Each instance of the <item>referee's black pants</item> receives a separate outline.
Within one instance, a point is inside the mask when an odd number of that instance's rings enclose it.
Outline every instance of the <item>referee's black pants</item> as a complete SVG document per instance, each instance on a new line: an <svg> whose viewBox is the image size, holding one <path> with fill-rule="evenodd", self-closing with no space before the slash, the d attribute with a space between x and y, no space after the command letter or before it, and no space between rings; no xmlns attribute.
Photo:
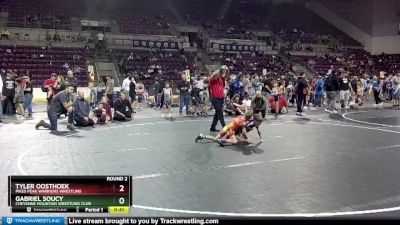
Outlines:
<svg viewBox="0 0 400 225"><path fill-rule="evenodd" d="M225 124L223 112L223 107L224 99L222 98L212 98L212 104L215 110L215 112L210 130L215 130L217 124L219 120L223 128L225 125Z"/></svg>

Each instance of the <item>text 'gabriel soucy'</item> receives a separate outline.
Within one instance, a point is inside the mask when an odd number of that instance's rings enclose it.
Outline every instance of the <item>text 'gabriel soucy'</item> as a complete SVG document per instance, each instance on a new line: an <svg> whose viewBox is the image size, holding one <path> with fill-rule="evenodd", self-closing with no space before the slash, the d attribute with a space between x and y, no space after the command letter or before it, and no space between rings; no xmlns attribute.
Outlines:
<svg viewBox="0 0 400 225"><path fill-rule="evenodd" d="M70 189L69 186L69 184L55 183L57 184L48 183L44 184L38 183L34 184L30 183L25 183L27 184L15 184L15 186L17 190L30 189Z"/></svg>

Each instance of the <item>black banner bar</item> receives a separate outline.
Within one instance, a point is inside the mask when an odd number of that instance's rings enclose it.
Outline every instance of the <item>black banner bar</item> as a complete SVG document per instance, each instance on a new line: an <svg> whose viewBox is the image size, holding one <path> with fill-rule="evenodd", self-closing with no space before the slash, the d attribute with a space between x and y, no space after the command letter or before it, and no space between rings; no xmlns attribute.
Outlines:
<svg viewBox="0 0 400 225"><path fill-rule="evenodd" d="M337 219L321 218L283 218L273 217L265 218L261 217L253 218L216 218L186 217L67 217L67 225L79 225L83 224L88 225L94 224L113 225L140 225L144 224L149 225L178 224L218 225L253 224L263 224L267 223L272 224L278 223L309 224L325 224L334 223L343 224L344 222L348 222L352 224L360 223L361 224L398 224L399 220L390 219L386 220L368 219L365 218L361 219L353 219L344 217L333 217Z"/></svg>

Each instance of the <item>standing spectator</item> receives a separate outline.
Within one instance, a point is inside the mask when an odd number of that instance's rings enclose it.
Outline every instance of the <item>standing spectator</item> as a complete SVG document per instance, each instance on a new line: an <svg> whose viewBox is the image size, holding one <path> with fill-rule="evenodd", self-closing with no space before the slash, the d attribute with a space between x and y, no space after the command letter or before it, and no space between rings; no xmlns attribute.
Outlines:
<svg viewBox="0 0 400 225"><path fill-rule="evenodd" d="M126 96L130 96L129 93L130 88L131 78L130 76L127 76L123 81L121 88L121 93L122 91L124 92Z"/></svg>
<svg viewBox="0 0 400 225"><path fill-rule="evenodd" d="M398 75L393 78L392 77L393 87L393 91L392 95L393 103L393 107L399 109L400 97L400 78L399 73Z"/></svg>
<svg viewBox="0 0 400 225"><path fill-rule="evenodd" d="M169 83L166 83L165 86L165 88L163 88L163 99L164 101L162 115L161 117L164 117L166 112L167 114L168 112L168 118L171 118L171 114L172 98L172 90L169 85Z"/></svg>
<svg viewBox="0 0 400 225"><path fill-rule="evenodd" d="M15 91L16 85L15 81L11 75L10 73L7 73L6 77L3 83L2 92L3 96L4 96L3 115L9 115L9 112L11 112L11 114L15 114L15 110L16 110L14 102Z"/></svg>
<svg viewBox="0 0 400 225"><path fill-rule="evenodd" d="M243 82L242 83L243 77L241 75L237 75L235 79L230 85L230 97L231 99L234 95L238 94L240 98L242 98L244 93L244 89Z"/></svg>
<svg viewBox="0 0 400 225"><path fill-rule="evenodd" d="M138 99L137 109L140 110L142 109L142 105L145 99L145 88L143 83L139 83L138 85L137 83L137 88L136 92Z"/></svg>
<svg viewBox="0 0 400 225"><path fill-rule="evenodd" d="M254 79L252 80L251 84L254 89L255 92L260 91L262 91L262 85L263 85L258 75L255 75Z"/></svg>
<svg viewBox="0 0 400 225"><path fill-rule="evenodd" d="M53 95L55 95L59 92L64 90L65 88L65 81L63 76L61 75L57 75L56 82L52 89Z"/></svg>
<svg viewBox="0 0 400 225"><path fill-rule="evenodd" d="M189 93L191 88L189 80L188 82L185 74L182 74L182 79L179 83L178 85L179 97L180 104L179 105L179 115L182 115L182 111L184 106L186 107L186 114L188 117L189 113L189 103L190 97Z"/></svg>
<svg viewBox="0 0 400 225"><path fill-rule="evenodd" d="M53 41L57 42L61 42L61 39L59 34L58 31L55 31L53 38Z"/></svg>
<svg viewBox="0 0 400 225"><path fill-rule="evenodd" d="M33 86L31 82L29 77L27 76L25 76L24 79L25 79L24 96L24 104L23 102L24 113L27 109L28 110L28 114L27 117L32 117L32 107L33 91Z"/></svg>
<svg viewBox="0 0 400 225"><path fill-rule="evenodd" d="M350 92L351 88L348 76L346 73L343 73L342 76L339 81L340 99L340 104L342 107L343 105L345 109L349 109L349 102Z"/></svg>
<svg viewBox="0 0 400 225"><path fill-rule="evenodd" d="M135 109L136 97L136 82L134 78L135 77L131 77L129 85L129 93L130 101L133 109L134 107Z"/></svg>
<svg viewBox="0 0 400 225"><path fill-rule="evenodd" d="M97 37L99 45L99 49L102 50L103 50L104 44L104 40L105 36L103 32L104 31L100 31L97 35Z"/></svg>
<svg viewBox="0 0 400 225"><path fill-rule="evenodd" d="M305 75L303 72L299 77L296 86L297 106L297 110L296 115L302 116L306 115L303 113L304 101L305 103L304 99L307 92L308 86L307 82L305 79Z"/></svg>
<svg viewBox="0 0 400 225"><path fill-rule="evenodd" d="M115 102L114 109L115 109L114 116L114 120L119 121L129 121L133 118L132 117L133 110L130 103L126 98L126 97L125 93L121 92L120 95L119 99Z"/></svg>
<svg viewBox="0 0 400 225"><path fill-rule="evenodd" d="M42 91L47 93L47 102L49 106L51 102L53 97L53 92L54 88L56 85L57 74L53 73L52 73L50 78L45 80L42 87Z"/></svg>
<svg viewBox="0 0 400 225"><path fill-rule="evenodd" d="M316 107L317 107L321 108L322 106L323 101L323 97L325 93L324 86L324 79L323 81L322 76L319 76L317 82L316 80L315 89L315 103Z"/></svg>
<svg viewBox="0 0 400 225"><path fill-rule="evenodd" d="M13 100L16 107L17 114L17 118L19 116L24 116L24 110L23 106L24 98L24 89L23 84L20 79L17 79L17 85L15 89L15 91L14 100Z"/></svg>
<svg viewBox="0 0 400 225"><path fill-rule="evenodd" d="M244 89L242 97L245 97L243 96L249 93L249 88L251 87L250 78L250 74L246 74L248 75L244 76L242 81Z"/></svg>
<svg viewBox="0 0 400 225"><path fill-rule="evenodd" d="M264 78L262 82L263 84L262 89L262 93L265 98L268 99L271 97L272 81L270 78L264 77ZM267 102L267 109L268 107L268 100Z"/></svg>
<svg viewBox="0 0 400 225"><path fill-rule="evenodd" d="M252 100L251 104L251 108L254 112L254 114L257 114L261 112L263 118L265 118L268 104L267 103L267 99L262 95L261 91L257 91L255 96Z"/></svg>
<svg viewBox="0 0 400 225"><path fill-rule="evenodd" d="M73 105L74 111L74 122L75 120L77 126L81 126L85 127L88 126L92 126L94 125L94 121L90 118L89 117L90 109L90 105L88 101L84 99L84 93L83 91L79 91L77 100L75 101Z"/></svg>
<svg viewBox="0 0 400 225"><path fill-rule="evenodd" d="M380 97L381 87L381 83L377 76L373 76L373 78L371 82L372 84L371 88L372 90L375 102L375 106L382 106L382 101Z"/></svg>
<svg viewBox="0 0 400 225"><path fill-rule="evenodd" d="M215 110L215 112L211 126L210 131L215 132L217 132L216 126L219 120L220 122L222 127L225 127L224 115L223 115L224 93L224 86L225 80L229 79L229 70L227 66L223 65L219 70L213 71L215 72L211 75L209 83L210 83L210 92L212 99L212 104Z"/></svg>
<svg viewBox="0 0 400 225"><path fill-rule="evenodd" d="M154 99L155 99L154 107L155 109L159 107L160 107L161 103L161 95L163 88L162 88L158 78L155 78L155 82L153 86Z"/></svg>
<svg viewBox="0 0 400 225"><path fill-rule="evenodd" d="M105 93L108 99L110 107L113 108L113 103L114 87L114 81L110 75L107 75L106 78L106 86Z"/></svg>
<svg viewBox="0 0 400 225"><path fill-rule="evenodd" d="M57 121L60 115L65 113L68 112L68 122L67 129L71 130L75 130L75 126L73 124L73 104L71 100L71 96L73 92L73 88L71 85L67 84L65 90L60 92L54 96L52 101L50 104L48 111L48 116L50 121L50 125L43 120L36 124L35 128L37 129L42 126L50 130L52 134L58 134L57 127Z"/></svg>
<svg viewBox="0 0 400 225"><path fill-rule="evenodd" d="M337 93L339 90L339 81L335 73L330 72L324 83L324 88L326 92L327 101L327 105L325 111L326 112L330 113L331 112L337 113L336 108L336 103Z"/></svg>
<svg viewBox="0 0 400 225"><path fill-rule="evenodd" d="M293 82L291 81L289 81L289 85L286 87L287 91L287 94L286 99L289 100L289 101L291 104L292 107L294 105L295 97Z"/></svg>

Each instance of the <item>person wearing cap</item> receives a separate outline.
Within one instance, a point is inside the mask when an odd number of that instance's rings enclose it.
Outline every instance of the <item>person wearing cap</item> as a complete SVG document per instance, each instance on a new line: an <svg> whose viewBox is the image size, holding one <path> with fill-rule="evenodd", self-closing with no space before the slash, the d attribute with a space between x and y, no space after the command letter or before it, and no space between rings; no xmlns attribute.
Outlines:
<svg viewBox="0 0 400 225"><path fill-rule="evenodd" d="M224 97L225 97L224 88L225 81L229 79L229 70L227 66L223 65L221 68L213 72L210 78L209 84L210 88L210 92L212 100L211 101L213 106L215 110L215 112L211 126L210 131L215 132L217 132L216 126L219 120L219 123L220 121L222 127L225 127L225 124L223 111Z"/></svg>

